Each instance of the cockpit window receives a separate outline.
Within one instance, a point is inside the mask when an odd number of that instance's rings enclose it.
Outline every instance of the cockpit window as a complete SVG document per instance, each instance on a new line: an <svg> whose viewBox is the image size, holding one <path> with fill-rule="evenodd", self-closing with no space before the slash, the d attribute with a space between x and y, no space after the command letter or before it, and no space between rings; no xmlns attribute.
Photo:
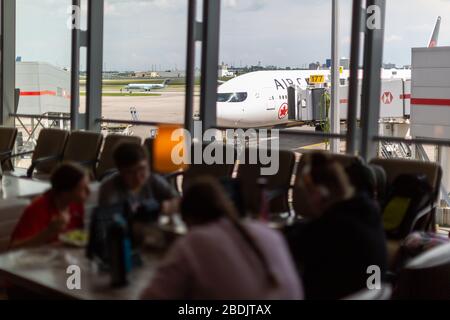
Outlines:
<svg viewBox="0 0 450 320"><path fill-rule="evenodd" d="M241 92L239 93L219 93L218 96L218 102L229 102L233 103L242 102L246 100L248 96L249 95L245 92Z"/></svg>
<svg viewBox="0 0 450 320"><path fill-rule="evenodd" d="M219 93L218 96L218 100L216 101L221 102L228 102L230 99L232 95L231 93Z"/></svg>

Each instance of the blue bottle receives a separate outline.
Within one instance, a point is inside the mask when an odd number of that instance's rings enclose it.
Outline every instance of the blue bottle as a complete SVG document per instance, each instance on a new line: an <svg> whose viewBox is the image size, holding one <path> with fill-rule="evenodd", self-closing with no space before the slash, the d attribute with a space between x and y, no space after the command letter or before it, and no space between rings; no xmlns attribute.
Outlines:
<svg viewBox="0 0 450 320"><path fill-rule="evenodd" d="M112 287L122 287L128 285L128 275L132 268L132 247L131 240L129 236L127 221L120 215L115 215L112 223L109 229L109 243L111 283Z"/></svg>

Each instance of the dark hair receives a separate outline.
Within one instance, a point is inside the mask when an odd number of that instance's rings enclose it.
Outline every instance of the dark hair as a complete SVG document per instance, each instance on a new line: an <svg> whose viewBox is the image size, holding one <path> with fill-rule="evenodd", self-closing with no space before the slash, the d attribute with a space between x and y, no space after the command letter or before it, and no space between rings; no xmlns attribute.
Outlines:
<svg viewBox="0 0 450 320"><path fill-rule="evenodd" d="M181 203L181 212L184 219L190 224L197 225L201 225L214 222L222 218L228 218L232 223L254 252L266 271L269 283L274 287L278 285L276 278L270 268L265 256L256 243L253 237L239 219L237 211L230 198L226 196L226 190L220 185L218 181L209 177L202 177L194 180L184 193Z"/></svg>
<svg viewBox="0 0 450 320"><path fill-rule="evenodd" d="M86 170L81 166L74 163L63 163L56 168L53 172L50 179L51 183L52 190L58 193L67 192L74 190L79 183L87 174Z"/></svg>
<svg viewBox="0 0 450 320"><path fill-rule="evenodd" d="M134 143L120 143L114 151L113 156L115 164L118 169L131 167L143 160L147 160L148 156L146 151L143 147L138 144Z"/></svg>
<svg viewBox="0 0 450 320"><path fill-rule="evenodd" d="M374 171L368 166L361 161L357 160L351 163L346 169L346 171L349 177L351 182L355 188L359 192L365 193L372 198L376 198L376 189L377 185Z"/></svg>
<svg viewBox="0 0 450 320"><path fill-rule="evenodd" d="M311 171L311 177L314 183L319 185L323 185L329 189L331 193L338 197L344 196L349 191L348 189L351 185L349 178L344 168L340 163L336 161L329 155L322 152L312 153L313 154L308 155L307 162L308 160L310 165Z"/></svg>

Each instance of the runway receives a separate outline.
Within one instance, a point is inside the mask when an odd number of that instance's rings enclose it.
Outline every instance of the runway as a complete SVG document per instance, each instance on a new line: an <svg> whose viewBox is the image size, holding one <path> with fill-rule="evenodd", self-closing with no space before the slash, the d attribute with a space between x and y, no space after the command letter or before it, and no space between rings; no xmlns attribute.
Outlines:
<svg viewBox="0 0 450 320"><path fill-rule="evenodd" d="M184 92L168 91L152 91L162 95L158 96L152 96L146 97L140 96L132 97L134 96L117 97L105 96L102 98L103 102L102 116L107 119L129 120L133 120L132 116L130 112L130 108L136 108L137 114L137 119L143 121L154 121L164 123L182 124L184 121L184 114L185 96ZM297 151L305 147L317 149L324 149L325 145L323 139L311 137L305 137L293 134L282 134L280 137L280 149L287 149ZM128 129L135 135L145 138L149 137L151 128L147 127L134 126ZM194 99L194 111L199 111L200 96L197 93ZM315 130L312 128L304 127L297 130ZM82 98L81 108L83 109L85 101Z"/></svg>

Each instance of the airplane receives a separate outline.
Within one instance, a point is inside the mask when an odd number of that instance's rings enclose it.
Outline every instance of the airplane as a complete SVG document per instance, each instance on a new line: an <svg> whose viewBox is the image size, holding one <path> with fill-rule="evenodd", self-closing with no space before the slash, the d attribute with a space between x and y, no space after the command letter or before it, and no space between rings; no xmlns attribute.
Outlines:
<svg viewBox="0 0 450 320"><path fill-rule="evenodd" d="M163 83L159 84L143 84L145 83L137 84L128 84L125 88L126 90L130 92L134 90L141 90L147 92L156 89L164 89L170 81L171 80L165 80Z"/></svg>
<svg viewBox="0 0 450 320"><path fill-rule="evenodd" d="M331 70L282 70L280 71L258 71L245 74L234 78L220 85L218 89L217 108L217 118L218 126L223 127L238 128L265 127L269 126L284 125L288 123L288 110L287 89L291 86L296 86L303 90L307 88L312 76L323 76L324 85L327 86L331 81ZM396 79L402 79L406 81L411 79L411 69L381 69L381 80ZM429 42L429 47L437 47L441 21L439 16ZM341 84L347 84L349 76L349 70L343 70L340 75ZM362 70L359 70L359 78L362 78Z"/></svg>

